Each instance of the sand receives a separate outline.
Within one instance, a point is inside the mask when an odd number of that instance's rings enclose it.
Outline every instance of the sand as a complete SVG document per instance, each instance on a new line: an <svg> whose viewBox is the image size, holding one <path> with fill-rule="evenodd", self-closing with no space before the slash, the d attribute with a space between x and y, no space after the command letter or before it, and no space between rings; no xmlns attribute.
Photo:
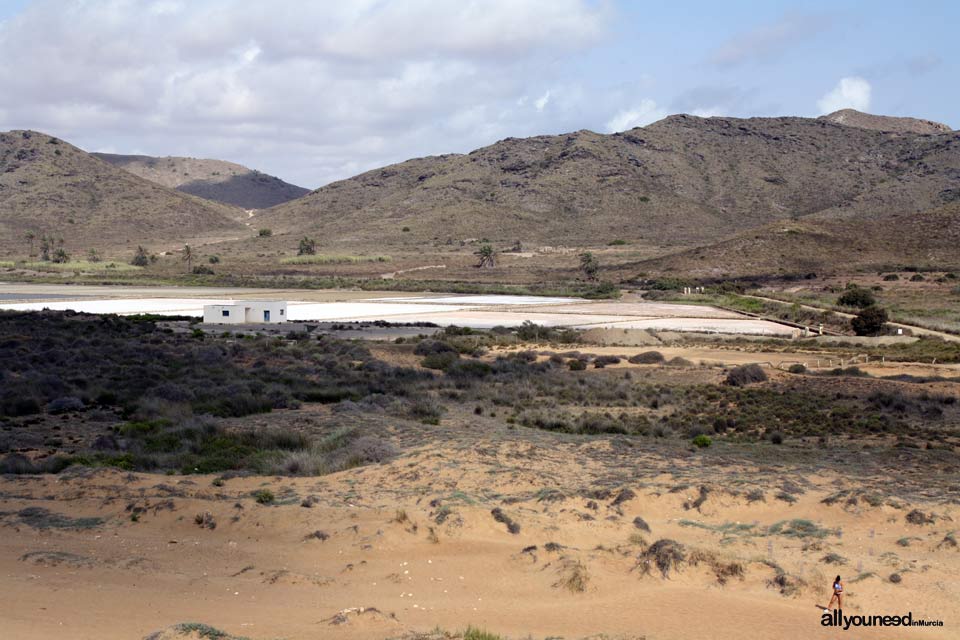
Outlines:
<svg viewBox="0 0 960 640"><path fill-rule="evenodd" d="M409 630L464 629L469 623L515 637L581 637L601 632L659 639L955 638L960 620L960 551L937 546L960 516L955 505L919 504L939 518L932 526L907 525L903 515L915 505L825 505L820 500L840 487L855 488L857 483L828 472L806 476L804 493L792 505L772 497L778 483L791 476L789 467L770 477L749 469L706 469L689 460L661 458L650 452L616 453L607 440L566 438L522 430L486 436L453 435L438 427L436 435L393 462L318 478L244 478L213 486L213 476L156 476L102 470L87 476L0 479L5 526L0 541L0 572L5 603L0 615L4 639L134 639L182 621L201 621L232 633L258 638L367 640L397 636ZM745 564L745 575L721 585L706 566L684 568L667 578L644 574L629 536L638 532L649 541L667 537ZM943 628L838 632L821 629L816 604L825 602L832 577L839 572L847 578L847 613L906 613L945 620ZM803 517L840 532L804 551L804 540L775 535L730 537L686 523L746 523L759 532L775 522ZM87 530L33 529L9 514L37 506L63 515L104 518L104 524ZM772 561L808 583L795 595L782 595L771 581L776 574L763 560ZM584 592L573 592L557 585L580 562L588 575ZM522 526L514 536L489 513L497 505ZM250 492L269 487L280 505L258 505ZM765 501L750 503L727 490L765 490ZM703 482L713 491L700 508L686 508ZM595 500L576 494L579 490L608 486L615 493ZM820 560L829 551L844 556L846 564L837 568ZM217 523L213 530L196 525L195 516L207 512ZM617 505L613 498L622 487L637 494ZM639 515L653 531L641 533L632 522ZM299 506L307 495L317 496L314 508ZM128 506L147 509L133 522ZM558 552L544 549L547 541L564 546ZM443 506L451 509L445 521L436 522ZM899 585L887 580L895 571L904 577ZM896 544L902 537L912 537L909 548ZM330 622L346 610L344 625ZM615 468L621 481L609 484ZM321 530L325 541L309 535Z"/></svg>

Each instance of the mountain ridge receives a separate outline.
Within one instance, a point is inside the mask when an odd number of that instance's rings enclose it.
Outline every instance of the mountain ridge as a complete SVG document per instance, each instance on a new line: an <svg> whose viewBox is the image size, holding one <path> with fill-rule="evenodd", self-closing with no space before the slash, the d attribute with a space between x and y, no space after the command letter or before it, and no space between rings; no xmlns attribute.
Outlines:
<svg viewBox="0 0 960 640"><path fill-rule="evenodd" d="M401 247L411 242L442 244L468 238L486 238L496 243L597 245L615 240L642 241L668 249L707 244L779 220L817 215L829 218L849 218L886 208L926 210L943 204L960 177L960 135L956 132L910 136L808 118L702 118L679 113L644 127L613 134L580 131L562 135L506 139L468 153L412 159L321 187L299 199L256 213L256 223L283 234L317 233L345 245L381 244Z"/></svg>
<svg viewBox="0 0 960 640"><path fill-rule="evenodd" d="M233 238L245 228L238 220L245 214L241 210L201 199L166 188L117 168L56 137L27 129L0 133L0 249L5 255L26 254L26 233L63 237L67 251L76 254L92 249L107 255L131 253L139 243L153 247L173 246L182 241L208 238L212 240Z"/></svg>
<svg viewBox="0 0 960 640"><path fill-rule="evenodd" d="M179 191L224 204L240 207L244 209L261 209L284 203L307 194L310 190L284 181L278 178L230 161L173 156L158 157L143 155L127 155L95 152L91 155L148 180Z"/></svg>

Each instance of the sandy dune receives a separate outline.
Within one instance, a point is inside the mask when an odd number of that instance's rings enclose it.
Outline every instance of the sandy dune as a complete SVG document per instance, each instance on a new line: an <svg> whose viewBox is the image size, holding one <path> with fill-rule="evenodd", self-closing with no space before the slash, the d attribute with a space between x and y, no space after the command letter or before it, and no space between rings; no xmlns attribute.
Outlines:
<svg viewBox="0 0 960 640"><path fill-rule="evenodd" d="M883 479L854 479L782 465L775 469L702 466L695 457L667 457L655 451L635 451L607 440L565 438L539 432L503 431L489 438L440 431L395 461L320 478L233 478L216 487L211 476L155 476L104 470L44 477L9 477L2 480L0 564L6 606L0 616L5 639L134 639L182 621L201 621L235 634L259 638L386 638L435 627L458 629L472 623L514 637L582 637L600 632L653 639L955 638L960 618L960 552L943 540L956 526L957 506L890 495L865 499ZM827 599L830 580L838 571L847 579L848 613L906 613L945 620L941 628L839 632L821 628L816 604ZM739 562L745 572L721 585L710 565L683 566L664 579L656 569L646 576L633 535L652 542L665 537L710 553L720 562ZM769 534L771 525L805 518L830 532L819 538ZM933 525L908 525L904 516L913 507L935 515ZM797 581L795 594L782 595L773 564ZM514 535L490 514L498 506L521 529ZM580 567L584 591L571 591L562 585ZM258 504L251 493L267 487L278 504ZM797 493L794 505L774 497L781 484ZM852 495L828 506L820 501L842 488ZM843 556L843 566L824 564L828 552ZM745 492L761 488L764 500L748 502ZM102 522L57 519L50 513L76 518L101 518ZM633 521L639 516L652 531L642 531ZM707 489L706 499L696 506L701 484ZM314 495L312 509L300 504Z"/></svg>

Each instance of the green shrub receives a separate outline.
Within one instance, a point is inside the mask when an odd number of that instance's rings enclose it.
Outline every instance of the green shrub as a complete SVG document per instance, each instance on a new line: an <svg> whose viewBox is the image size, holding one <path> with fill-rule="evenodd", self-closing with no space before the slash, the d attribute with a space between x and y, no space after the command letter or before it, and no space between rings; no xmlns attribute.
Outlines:
<svg viewBox="0 0 960 640"><path fill-rule="evenodd" d="M470 626L467 629L462 635L463 640L505 640L502 636Z"/></svg>
<svg viewBox="0 0 960 640"><path fill-rule="evenodd" d="M258 236L261 237L271 237L272 235L272 230L269 228L260 228L258 231Z"/></svg>
<svg viewBox="0 0 960 640"><path fill-rule="evenodd" d="M851 326L857 336L874 336L880 334L883 330L889 318L887 312L884 308L877 306L868 306L860 311L855 317L851 319Z"/></svg>
<svg viewBox="0 0 960 640"><path fill-rule="evenodd" d="M838 298L837 303L842 306L860 308L865 308L876 304L876 300L871 291L860 287L855 286L848 289Z"/></svg>
<svg viewBox="0 0 960 640"><path fill-rule="evenodd" d="M693 438L692 442L695 446L699 448L703 448L711 446L712 442L711 438L704 434L700 434Z"/></svg>
<svg viewBox="0 0 960 640"><path fill-rule="evenodd" d="M647 351L629 357L628 362L632 364L661 364L665 361L665 357L658 351Z"/></svg>
<svg viewBox="0 0 960 640"><path fill-rule="evenodd" d="M142 246L138 246L134 255L130 263L131 265L139 267L147 267L150 261L147 250Z"/></svg>
<svg viewBox="0 0 960 640"><path fill-rule="evenodd" d="M266 489L259 489L253 493L253 497L255 498L257 503L262 504L272 504L275 500L275 496L270 490Z"/></svg>
<svg viewBox="0 0 960 640"><path fill-rule="evenodd" d="M748 364L732 368L728 373L725 380L726 384L732 386L741 387L752 383L756 383L766 381L768 377L759 364Z"/></svg>
<svg viewBox="0 0 960 640"><path fill-rule="evenodd" d="M427 356L421 361L421 365L426 368L445 371L450 368L453 364L459 360L459 354L455 352L444 352L440 353L434 353Z"/></svg>

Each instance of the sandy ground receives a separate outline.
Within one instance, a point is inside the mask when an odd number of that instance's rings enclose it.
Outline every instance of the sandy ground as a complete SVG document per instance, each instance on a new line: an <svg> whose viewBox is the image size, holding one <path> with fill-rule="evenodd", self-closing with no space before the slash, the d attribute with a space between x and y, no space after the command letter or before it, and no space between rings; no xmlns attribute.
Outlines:
<svg viewBox="0 0 960 640"><path fill-rule="evenodd" d="M216 487L211 476L155 476L108 470L43 477L8 477L0 480L0 573L4 598L0 621L4 639L135 639L178 622L199 621L250 638L327 638L349 640L396 637L410 630L463 629L470 623L514 637L581 637L601 632L648 640L864 638L956 638L960 632L960 552L942 541L960 516L956 505L886 496L876 507L862 499L823 505L822 498L842 488L856 492L859 480L825 471L811 474L781 463L774 469L701 465L696 456L663 457L653 451L624 448L609 439L569 438L524 430L475 433L439 428L394 462L317 478L233 478ZM904 614L944 620L940 628L838 631L821 628L819 609L837 572L847 581L846 613ZM645 575L634 533L650 542L666 537L743 566L744 575L721 585L708 565ZM771 524L805 518L830 531L823 537L798 538L768 533ZM782 595L774 571L771 562L802 581L796 594ZM933 525L908 525L904 516L913 507L935 515ZM796 504L774 498L778 485L789 481L799 485ZM497 506L521 527L514 535L490 513ZM277 505L258 504L251 493L265 487L274 493ZM583 592L562 586L580 566ZM101 518L99 522L37 516L36 507L70 518ZM704 503L691 507L702 483L710 491ZM747 502L745 492L760 487L764 501ZM842 566L825 563L827 553L842 555ZM205 514L217 525L212 529L196 524ZM638 516L651 528L647 533L633 523ZM300 505L309 495L317 502L311 509ZM747 527L738 533L717 529L736 525ZM345 624L332 624L342 611Z"/></svg>

